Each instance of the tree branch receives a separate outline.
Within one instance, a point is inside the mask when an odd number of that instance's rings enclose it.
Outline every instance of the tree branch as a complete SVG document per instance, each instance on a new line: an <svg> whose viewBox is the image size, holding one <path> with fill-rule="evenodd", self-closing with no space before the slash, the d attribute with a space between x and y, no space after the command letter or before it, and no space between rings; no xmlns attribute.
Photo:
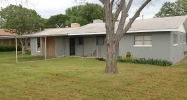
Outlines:
<svg viewBox="0 0 187 100"><path fill-rule="evenodd" d="M127 7L127 11L128 13L132 4L133 0L129 0Z"/></svg>
<svg viewBox="0 0 187 100"><path fill-rule="evenodd" d="M145 6L151 2L153 0L146 0L142 5L136 12L133 17L132 17L128 23L125 27L125 28L122 33L118 34L116 40L119 41L120 41L121 37L122 38L125 33L126 35L126 32L130 29L133 22L134 22L137 17L139 17L140 13L145 7Z"/></svg>
<svg viewBox="0 0 187 100"><path fill-rule="evenodd" d="M125 3L125 0L121 0L120 4L113 16L114 20L118 20L117 19L119 15L122 10L123 7Z"/></svg>
<svg viewBox="0 0 187 100"><path fill-rule="evenodd" d="M110 5L113 5L115 0L112 0Z"/></svg>
<svg viewBox="0 0 187 100"><path fill-rule="evenodd" d="M104 4L104 0L99 0L100 2Z"/></svg>

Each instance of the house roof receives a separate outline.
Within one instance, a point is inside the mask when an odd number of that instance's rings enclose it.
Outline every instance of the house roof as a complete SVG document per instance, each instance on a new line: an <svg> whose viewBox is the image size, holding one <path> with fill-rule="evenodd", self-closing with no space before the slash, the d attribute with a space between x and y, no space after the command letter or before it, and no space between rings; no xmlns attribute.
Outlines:
<svg viewBox="0 0 187 100"><path fill-rule="evenodd" d="M15 34L12 34L8 32L4 32L6 31L4 29L0 29L0 36L15 36Z"/></svg>
<svg viewBox="0 0 187 100"><path fill-rule="evenodd" d="M179 27L184 23L187 18L187 16L178 16L174 17L170 17L160 18L144 19L135 20L131 27L127 33L131 33L144 32L148 32L165 31L178 31ZM105 23L93 23L95 24L90 24L83 26L76 30L69 33L71 35L76 34L74 35L89 34L103 34L101 33L105 34L106 32L105 27ZM116 23L116 28L118 25L118 23Z"/></svg>
<svg viewBox="0 0 187 100"><path fill-rule="evenodd" d="M34 33L36 34L24 35L24 37L39 37L52 36L60 36L67 35L67 33L72 31L76 29L77 28L53 28L49 29L46 29L40 32Z"/></svg>
<svg viewBox="0 0 187 100"><path fill-rule="evenodd" d="M5 32L4 29L0 29L0 39L13 38L17 35L13 34L12 34L8 32Z"/></svg>
<svg viewBox="0 0 187 100"><path fill-rule="evenodd" d="M131 27L127 33L131 33L146 32L153 32L176 31L182 31L186 33L185 26L184 24L187 20L187 16L177 16L175 17L171 17L159 18L143 19L135 20ZM28 35L24 35L27 37L35 37L50 36L54 36L71 35L91 35L102 34L106 34L105 23L91 23L93 24L88 24L84 26L77 28L63 28L47 29L43 31L34 34ZM118 25L118 23L116 23L116 28ZM128 23L128 22L129 21L125 22ZM183 28L180 28L181 27Z"/></svg>

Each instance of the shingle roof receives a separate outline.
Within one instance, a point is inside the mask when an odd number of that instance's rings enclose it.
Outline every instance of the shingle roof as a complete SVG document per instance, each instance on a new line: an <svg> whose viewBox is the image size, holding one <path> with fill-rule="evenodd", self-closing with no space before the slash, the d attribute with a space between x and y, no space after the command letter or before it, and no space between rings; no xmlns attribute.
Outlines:
<svg viewBox="0 0 187 100"><path fill-rule="evenodd" d="M0 36L15 36L15 34L12 34L8 32L5 32L4 29L0 29Z"/></svg>
<svg viewBox="0 0 187 100"><path fill-rule="evenodd" d="M128 32L129 33L137 32L142 31L165 31L163 30L168 31L172 31L177 29L183 24L187 17L187 16L177 16L175 17L171 17L159 18L145 19L135 20L135 21L132 25ZM92 23L94 24L89 24L81 27L74 31L70 32L70 34L78 34L93 33L97 34L98 33L102 33L106 32L105 27L105 23ZM118 23L116 23L116 28L118 25Z"/></svg>
<svg viewBox="0 0 187 100"><path fill-rule="evenodd" d="M186 21L187 17L187 16L178 16L174 17L170 17L160 18L144 19L136 20L135 21L132 25L132 26L127 33L147 32L165 31L178 31L179 27ZM84 26L77 28L63 28L47 29L43 31L34 34L28 35L24 35L27 37L34 37L51 36L69 35L89 35L102 34L106 34L105 23L91 23L93 24L88 24ZM116 23L116 28L118 25L118 23Z"/></svg>
<svg viewBox="0 0 187 100"><path fill-rule="evenodd" d="M26 37L41 37L44 36L42 37L47 36L56 36L63 35L67 35L67 33L72 31L77 28L54 28L52 29L45 29L44 31L38 32L34 34L26 35L23 36Z"/></svg>
<svg viewBox="0 0 187 100"><path fill-rule="evenodd" d="M173 17L157 18L148 19L140 20L136 20L132 25L132 26L129 31L133 31L148 30L155 30L170 29L177 29L183 24L187 17L187 16L175 16L177 17Z"/></svg>

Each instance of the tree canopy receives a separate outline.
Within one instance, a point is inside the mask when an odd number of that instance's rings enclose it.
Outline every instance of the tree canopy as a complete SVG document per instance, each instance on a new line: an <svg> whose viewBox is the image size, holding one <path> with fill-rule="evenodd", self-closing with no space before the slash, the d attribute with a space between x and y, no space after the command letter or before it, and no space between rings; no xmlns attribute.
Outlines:
<svg viewBox="0 0 187 100"><path fill-rule="evenodd" d="M30 34L34 32L39 31L42 29L44 29L44 19L42 19L40 15L38 15L36 11L31 9L24 8L23 6L19 5L20 6L15 5L11 5L5 8L1 8L0 14L2 23L1 24L2 27L6 29L6 31L11 32L9 33L14 33L18 35Z"/></svg>
<svg viewBox="0 0 187 100"><path fill-rule="evenodd" d="M70 23L75 23L75 22L80 24L83 25L90 23L94 22L93 21L93 20L98 19L104 20L104 16L105 16L104 12L104 8L100 5L91 3L86 3L85 5L81 5L72 7L73 8L69 8L66 10L66 14L70 19L65 23L68 25L72 24Z"/></svg>
<svg viewBox="0 0 187 100"><path fill-rule="evenodd" d="M63 27L67 26L66 21L70 20L68 19L70 18L66 15L60 14L52 16L47 20L47 22L45 24L46 28L56 28L56 23L59 27L60 26L63 24Z"/></svg>
<svg viewBox="0 0 187 100"><path fill-rule="evenodd" d="M160 10L155 16L156 17L164 17L179 16L186 15L187 13L187 0L178 0L175 2L165 2Z"/></svg>

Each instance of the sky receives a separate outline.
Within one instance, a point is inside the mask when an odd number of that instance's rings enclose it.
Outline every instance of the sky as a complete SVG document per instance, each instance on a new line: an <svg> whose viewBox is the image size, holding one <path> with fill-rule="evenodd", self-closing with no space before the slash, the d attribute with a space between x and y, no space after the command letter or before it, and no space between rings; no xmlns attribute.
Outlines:
<svg viewBox="0 0 187 100"><path fill-rule="evenodd" d="M9 2L4 2L0 3L0 7L4 7L3 8L10 4L17 4L22 3L26 7L31 9L35 9L39 15L40 14L43 18L48 18L53 15L61 14L65 14L65 11L66 9L76 5L78 4L72 0L27 0L30 2L27 4L25 4L24 1L21 2L17 0L9 0ZM154 17L154 16L160 9L164 3L165 2L173 2L177 0L154 0L142 11L140 16L139 19L143 17L141 16L145 16L142 18L147 19L145 18L150 18ZM138 8L141 4L143 0L134 0L133 4L132 5L131 9L129 13L130 17L133 16L133 15ZM86 0L87 2L92 3L96 3L102 5L99 0ZM15 2L16 1L18 2Z"/></svg>

